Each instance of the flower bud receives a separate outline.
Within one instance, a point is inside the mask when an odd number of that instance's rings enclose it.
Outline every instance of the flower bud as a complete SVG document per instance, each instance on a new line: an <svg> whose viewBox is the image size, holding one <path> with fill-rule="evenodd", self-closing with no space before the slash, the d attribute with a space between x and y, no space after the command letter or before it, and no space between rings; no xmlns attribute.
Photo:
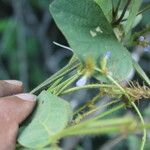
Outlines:
<svg viewBox="0 0 150 150"><path fill-rule="evenodd" d="M87 77L86 76L82 76L76 83L76 86L80 87L85 85L87 81Z"/></svg>
<svg viewBox="0 0 150 150"><path fill-rule="evenodd" d="M102 59L100 63L101 66L101 70L104 71L105 71L107 66L107 62L111 55L111 52L109 51L107 51Z"/></svg>
<svg viewBox="0 0 150 150"><path fill-rule="evenodd" d="M138 40L141 42L142 42L146 39L145 38L144 36L140 36Z"/></svg>

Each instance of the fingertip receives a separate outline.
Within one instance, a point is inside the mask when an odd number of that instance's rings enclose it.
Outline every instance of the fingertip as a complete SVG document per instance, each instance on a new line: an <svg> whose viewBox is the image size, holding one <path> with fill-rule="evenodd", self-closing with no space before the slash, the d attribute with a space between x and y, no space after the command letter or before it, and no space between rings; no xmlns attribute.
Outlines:
<svg viewBox="0 0 150 150"><path fill-rule="evenodd" d="M32 94L28 93L21 93L23 94L18 94L11 96L4 97L0 98L0 118L1 122L3 119L3 121L12 122L16 122L18 124L22 123L22 121L24 121L33 110L36 104L36 96Z"/></svg>
<svg viewBox="0 0 150 150"><path fill-rule="evenodd" d="M20 109L19 107L17 112L16 110L17 113L19 111L20 113L20 114L16 120L19 120L17 121L19 124L23 122L21 121L24 121L27 117L33 110L36 104L36 96L32 94L28 93L21 93L23 94L18 94L13 96L16 97L20 102Z"/></svg>
<svg viewBox="0 0 150 150"><path fill-rule="evenodd" d="M36 101L36 95L35 95L28 93L23 93L15 95L17 97L23 100L28 101Z"/></svg>
<svg viewBox="0 0 150 150"><path fill-rule="evenodd" d="M15 80L4 80L5 82L13 85L19 86L23 86L23 83L21 81Z"/></svg>
<svg viewBox="0 0 150 150"><path fill-rule="evenodd" d="M22 93L23 91L23 83L21 81L15 80L1 80L0 83L0 97L8 96L13 95L18 93Z"/></svg>

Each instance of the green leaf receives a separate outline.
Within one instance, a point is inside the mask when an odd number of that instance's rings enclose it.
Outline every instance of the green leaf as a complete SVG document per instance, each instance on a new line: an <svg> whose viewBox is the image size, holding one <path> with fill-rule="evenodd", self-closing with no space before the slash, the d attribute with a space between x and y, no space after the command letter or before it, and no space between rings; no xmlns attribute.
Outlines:
<svg viewBox="0 0 150 150"><path fill-rule="evenodd" d="M37 106L33 114L25 124L22 125L24 125L20 131L18 142L25 147L30 148L40 148L45 146L53 142L53 137L65 128L72 117L72 112L71 107L68 102L67 102L60 98L46 91L43 91L38 97L37 102Z"/></svg>
<svg viewBox="0 0 150 150"><path fill-rule="evenodd" d="M143 80L145 80L145 81L150 87L150 80L143 70L137 62L133 59L133 65L138 74L140 75Z"/></svg>
<svg viewBox="0 0 150 150"><path fill-rule="evenodd" d="M23 148L15 149L18 150L62 150L62 149L58 147L54 147L50 146L52 147L48 147L36 149Z"/></svg>
<svg viewBox="0 0 150 150"><path fill-rule="evenodd" d="M142 19L142 14L138 14L140 15L135 16L134 20L132 21L134 21L132 25L132 28L136 27L140 22ZM127 20L120 23L122 24L124 29L126 29L126 27L128 22L128 18L130 14L130 12L128 11L126 11L125 16L124 14L123 20ZM121 9L118 13L118 16L121 16L122 12L122 11ZM130 29L131 29L131 28L130 27Z"/></svg>
<svg viewBox="0 0 150 150"><path fill-rule="evenodd" d="M129 34L127 33L133 28L136 16L140 7L142 0L132 0L131 3L131 7L130 7L128 19L127 18L126 24L124 30L125 28L125 34Z"/></svg>
<svg viewBox="0 0 150 150"><path fill-rule="evenodd" d="M112 5L111 0L94 0L101 8L105 16L108 20L110 23L112 19Z"/></svg>
<svg viewBox="0 0 150 150"><path fill-rule="evenodd" d="M111 51L111 57L108 62L108 67L109 69L112 73L113 78L120 81L125 80L132 68L132 64L131 57L129 53L126 48L122 46L122 44L118 42L115 36L111 26L109 22L107 20L100 7L96 4L94 0L55 0L50 6L50 10L53 16L56 23L62 32L65 36L74 52L80 59L81 61L85 61L89 56L92 57L95 62L95 64L100 64L100 59L104 56L107 51ZM98 78L102 80L102 76L98 74Z"/></svg>

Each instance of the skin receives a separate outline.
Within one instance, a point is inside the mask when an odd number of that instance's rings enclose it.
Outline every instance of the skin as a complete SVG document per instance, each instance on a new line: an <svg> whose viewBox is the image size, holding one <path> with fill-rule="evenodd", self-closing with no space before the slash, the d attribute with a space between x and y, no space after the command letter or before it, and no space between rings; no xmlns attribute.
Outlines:
<svg viewBox="0 0 150 150"><path fill-rule="evenodd" d="M14 150L15 148L16 143L16 139L18 131L19 126L27 117L32 111L35 105L36 97L33 95L28 93L20 94L18 94L23 92L23 83L15 80L2 80L4 81L0 81L0 150Z"/></svg>

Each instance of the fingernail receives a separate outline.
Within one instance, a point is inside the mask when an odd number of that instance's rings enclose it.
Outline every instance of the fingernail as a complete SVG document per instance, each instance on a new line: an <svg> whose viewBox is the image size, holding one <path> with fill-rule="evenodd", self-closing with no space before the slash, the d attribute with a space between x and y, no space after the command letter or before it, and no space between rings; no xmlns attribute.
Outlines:
<svg viewBox="0 0 150 150"><path fill-rule="evenodd" d="M23 83L21 81L15 80L3 80L6 82L10 84L17 85L18 86L22 86Z"/></svg>
<svg viewBox="0 0 150 150"><path fill-rule="evenodd" d="M36 96L32 94L27 93L24 93L15 95L17 97L24 100L29 101L36 101Z"/></svg>

